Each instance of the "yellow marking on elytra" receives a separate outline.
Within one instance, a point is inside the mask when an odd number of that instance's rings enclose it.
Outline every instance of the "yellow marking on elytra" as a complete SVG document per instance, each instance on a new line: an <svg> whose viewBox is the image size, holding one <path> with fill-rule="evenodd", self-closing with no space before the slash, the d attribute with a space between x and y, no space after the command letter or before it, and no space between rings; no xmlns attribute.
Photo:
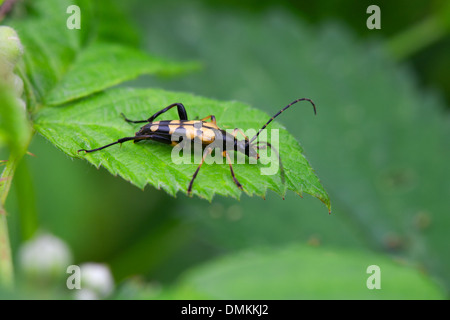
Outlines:
<svg viewBox="0 0 450 320"><path fill-rule="evenodd" d="M204 144L208 144L214 142L215 138L215 130L220 130L217 125L211 122L207 122L199 120L182 121L178 120L170 120L167 125L169 129L169 134L173 134L179 128L184 128L186 132L186 138L192 140L196 137L201 139ZM153 133L160 129L160 121L156 121L151 124L150 129ZM200 136L198 133L199 129L201 132Z"/></svg>
<svg viewBox="0 0 450 320"><path fill-rule="evenodd" d="M174 125L170 124L168 125L169 129L169 134L173 134L174 133L176 129L180 127L178 123L178 125Z"/></svg>
<svg viewBox="0 0 450 320"><path fill-rule="evenodd" d="M186 137L191 140L193 140L194 139L196 135L196 131L197 129L192 126L187 126L185 127Z"/></svg>
<svg viewBox="0 0 450 320"><path fill-rule="evenodd" d="M214 130L207 128L203 128L202 133L202 137L201 137L203 142L205 142L212 143L215 139L215 134Z"/></svg>

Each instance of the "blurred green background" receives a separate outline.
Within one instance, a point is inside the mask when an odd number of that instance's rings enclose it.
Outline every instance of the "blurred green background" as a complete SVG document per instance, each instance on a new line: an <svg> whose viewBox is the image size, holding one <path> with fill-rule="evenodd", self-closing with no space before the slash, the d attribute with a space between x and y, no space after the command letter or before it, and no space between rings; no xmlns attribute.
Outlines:
<svg viewBox="0 0 450 320"><path fill-rule="evenodd" d="M331 216L318 199L288 193L284 201L271 192L265 200L243 196L240 201L218 197L211 202L179 196L174 198L150 186L143 191L101 169L97 170L86 162L69 158L40 136L35 136L29 149L36 157L26 157L18 169L7 204L13 253L24 241L24 220L20 216L36 214L40 230L50 232L67 242L73 252L76 265L87 261L104 262L110 266L118 288L115 294L121 298L288 298L448 298L450 290L449 228L450 160L449 136L450 66L449 7L446 1L413 2L407 1L320 1L312 3L305 1L171 1L129 1L124 8L138 31L129 38L149 52L180 61L197 60L204 66L201 71L176 78L142 77L126 86L155 87L188 92L216 99L242 101L272 114L296 98L307 97L316 101L318 117L304 117L305 110L293 109L278 119L301 143L309 160L330 196L333 208ZM366 288L366 268L373 264L380 265L382 272L382 289L375 292ZM381 9L381 30L366 29L367 7L376 3ZM27 194L28 201L17 202L16 192Z"/></svg>

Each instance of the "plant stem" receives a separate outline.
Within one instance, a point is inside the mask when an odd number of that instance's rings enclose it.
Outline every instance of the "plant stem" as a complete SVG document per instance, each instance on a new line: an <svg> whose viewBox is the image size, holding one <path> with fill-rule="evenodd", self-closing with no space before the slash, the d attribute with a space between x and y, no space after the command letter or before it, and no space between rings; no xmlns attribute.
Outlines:
<svg viewBox="0 0 450 320"><path fill-rule="evenodd" d="M10 158L7 162L5 168L2 173L0 183L0 285L8 287L12 287L14 280L14 274L11 251L9 239L7 220L7 215L4 206L11 184L12 178L17 164L21 157L14 156L10 156Z"/></svg>
<svg viewBox="0 0 450 320"><path fill-rule="evenodd" d="M14 174L19 163L27 151L33 135L32 131L20 151L11 152L10 156L0 177L0 286L12 287L14 283L14 270L7 223L7 213L4 207L11 185Z"/></svg>
<svg viewBox="0 0 450 320"><path fill-rule="evenodd" d="M14 180L14 185L18 202L18 206L21 234L22 232L22 240L26 241L33 237L38 227L37 213L34 188L27 157L24 157L15 171Z"/></svg>
<svg viewBox="0 0 450 320"><path fill-rule="evenodd" d="M11 251L9 240L8 230L6 217L6 213L1 205L0 210L0 286L12 287L13 283L14 275L12 260Z"/></svg>
<svg viewBox="0 0 450 320"><path fill-rule="evenodd" d="M8 161L6 162L5 167L0 178L1 178L0 185L0 203L2 207L4 206L11 184L14 173L17 166L18 161L23 157L21 156L15 156L11 155Z"/></svg>
<svg viewBox="0 0 450 320"><path fill-rule="evenodd" d="M439 16L432 16L404 31L392 38L387 42L387 46L397 60L403 60L413 55L428 46L438 41L448 34L449 28L442 20Z"/></svg>

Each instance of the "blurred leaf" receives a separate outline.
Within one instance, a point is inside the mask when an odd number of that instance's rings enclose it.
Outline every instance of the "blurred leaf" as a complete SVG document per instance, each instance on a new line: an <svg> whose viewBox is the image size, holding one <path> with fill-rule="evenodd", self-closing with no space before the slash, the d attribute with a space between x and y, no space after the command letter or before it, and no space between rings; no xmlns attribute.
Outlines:
<svg viewBox="0 0 450 320"><path fill-rule="evenodd" d="M196 67L196 64L183 64L170 62L160 58L153 57L135 49L126 47L122 45L103 43L94 43L79 53L76 59L67 72L51 91L45 99L46 104L54 105L63 103L80 98L134 78L142 74L151 74L155 73L164 74L168 74L179 73Z"/></svg>
<svg viewBox="0 0 450 320"><path fill-rule="evenodd" d="M124 2L120 0L96 0L93 11L95 18L94 22L98 31L98 37L103 40L118 43L120 43L131 46L139 46L141 43L142 35L139 30L135 25L134 19L130 19L129 13L130 7L130 2ZM84 0L91 5L91 0Z"/></svg>
<svg viewBox="0 0 450 320"><path fill-rule="evenodd" d="M96 166L102 165L115 175L119 175L142 189L149 183L174 195L179 191L185 192L198 164L188 164L184 165L174 164L171 158L171 147L158 143L123 144L122 148L111 148L83 156L76 153L79 148L90 149L105 145L123 137L132 136L136 128L127 123L119 116L121 112L131 118L145 119L175 101L183 101L191 118L198 118L212 114L216 115L220 126L231 129L238 127L244 129L259 128L269 119L268 115L237 102L220 102L187 94L155 90L114 89L99 94L90 99L77 102L61 107L44 109L35 117L35 126L38 131L63 151L73 157L85 158ZM329 199L314 172L302 154L302 149L293 136L276 123L271 127L280 129L280 146L279 150L285 170L287 188L299 194L305 192L318 198L330 208ZM225 164L204 165L192 191L203 198L210 199L216 194L239 198L241 192L231 179L229 166ZM284 195L284 187L278 174L264 176L259 172L263 165L259 163L256 165L242 164L234 164L235 174L247 193L263 196L268 188ZM171 111L160 119L176 119L175 112Z"/></svg>
<svg viewBox="0 0 450 320"><path fill-rule="evenodd" d="M134 243L129 245L122 251L117 251L114 256L108 263L111 267L115 279L119 281L127 278L132 274L146 275L151 273L164 261L185 243L187 236L191 233L191 229L180 223L180 220L171 218L171 213L168 213L163 216L158 213L161 211L155 211L151 220L151 224L145 228L146 232L138 237ZM161 210L167 209L167 203Z"/></svg>
<svg viewBox="0 0 450 320"><path fill-rule="evenodd" d="M426 277L410 266L397 263L383 256L355 251L339 249L331 249L315 248L295 245L275 250L256 249L228 256L205 264L188 271L172 289L162 292L159 298L168 299L235 299L240 300L255 299L259 300L272 299L280 300L303 299L438 299L445 299L442 291ZM380 267L380 279L381 289L368 289L366 282L373 272L367 273L367 269L371 264Z"/></svg>

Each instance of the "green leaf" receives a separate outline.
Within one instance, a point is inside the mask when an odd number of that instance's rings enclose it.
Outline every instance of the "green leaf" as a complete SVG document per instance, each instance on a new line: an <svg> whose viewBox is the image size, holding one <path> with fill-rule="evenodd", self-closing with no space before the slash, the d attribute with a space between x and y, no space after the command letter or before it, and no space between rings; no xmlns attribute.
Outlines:
<svg viewBox="0 0 450 320"><path fill-rule="evenodd" d="M53 105L60 104L83 97L134 78L143 74L152 74L156 73L164 75L176 74L197 67L196 63L188 64L183 64L170 62L166 60L148 55L138 50L120 45L109 43L94 43L79 53L68 71L45 98L46 105Z"/></svg>
<svg viewBox="0 0 450 320"><path fill-rule="evenodd" d="M216 260L194 268L186 273L175 287L162 293L158 298L169 299L236 299L240 300L255 299L259 300L272 299L280 300L305 299L445 299L443 292L429 279L412 267L404 263L397 263L384 256L352 250L317 248L295 245L275 250L257 249L236 254ZM373 270L367 273L367 268L372 265L378 266L380 271L380 283L381 289L367 289L367 279L374 274ZM151 297L151 292L146 293Z"/></svg>
<svg viewBox="0 0 450 320"><path fill-rule="evenodd" d="M201 118L212 114L216 116L219 126L225 129L233 129L237 127L246 130L251 128L258 130L270 117L266 114L239 102L221 102L187 94L152 89L144 90L121 89L119 88L100 93L89 99L79 101L57 108L47 108L40 111L35 118L35 128L59 148L72 157L85 158L97 167L101 165L113 174L117 174L141 188L149 183L174 195L180 190L185 193L198 164L174 164L171 158L171 147L158 143L126 143L120 148L116 146L93 153L84 155L76 153L78 149L89 149L99 147L127 136L133 136L139 126L126 123L120 116L121 112L134 119L146 119L169 104L181 101L186 107L190 119ZM302 149L294 137L278 124L273 122L271 128L280 129L280 139L279 152L285 168L287 188L299 194L308 193L320 199L330 210L330 202L327 194L323 188L310 165L302 154ZM214 194L239 198L241 193L231 178L229 166L224 164L204 165L194 185L193 192L199 196L211 200ZM260 163L252 165L248 164L234 164L236 176L243 186L247 194L264 196L268 188L282 195L286 192L281 180L280 174L262 176L260 169L265 166ZM177 119L176 110L170 110L159 119Z"/></svg>
<svg viewBox="0 0 450 320"><path fill-rule="evenodd" d="M63 76L74 59L78 50L80 50L81 46L77 31L71 33L67 32L67 28L56 25L53 21L33 20L34 19L11 24L16 30L25 48L23 59L25 63L25 73L32 85L34 94L38 101L42 101L43 97L54 87Z"/></svg>

